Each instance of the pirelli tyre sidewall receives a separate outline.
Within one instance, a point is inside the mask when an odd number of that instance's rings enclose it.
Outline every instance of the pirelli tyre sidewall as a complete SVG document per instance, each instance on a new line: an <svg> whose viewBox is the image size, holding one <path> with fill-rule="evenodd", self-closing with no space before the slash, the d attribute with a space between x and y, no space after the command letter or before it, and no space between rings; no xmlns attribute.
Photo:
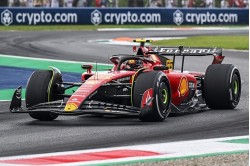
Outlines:
<svg viewBox="0 0 250 166"><path fill-rule="evenodd" d="M231 109L235 108L238 104L240 99L241 93L241 79L239 71L234 65L230 64L215 64L208 66L208 67L205 74L204 87L204 95L206 103L210 109Z"/></svg>
<svg viewBox="0 0 250 166"><path fill-rule="evenodd" d="M162 121L167 117L169 113L169 109L171 101L171 91L170 84L168 79L164 73L160 71L152 71L150 72L140 73L136 80L133 94L134 102L134 106L139 107L141 107L142 98L145 91L146 91L151 88L153 89L153 94L152 96L153 98L151 106L147 106L143 107L139 116L140 121Z"/></svg>
<svg viewBox="0 0 250 166"><path fill-rule="evenodd" d="M34 72L33 72L28 81L26 91L26 97L25 95L26 103L26 107L28 108L37 104L47 102L51 99L48 98L54 99L55 97L53 96L54 85L50 85L50 87L53 87L48 90L49 84L53 83L54 84L60 80L59 76L54 78L58 80L52 80L53 76L53 71L49 70L38 70ZM46 112L42 113L41 112L37 113L29 113L29 114L32 118L37 119L43 121L50 121L55 119L59 116L57 114Z"/></svg>

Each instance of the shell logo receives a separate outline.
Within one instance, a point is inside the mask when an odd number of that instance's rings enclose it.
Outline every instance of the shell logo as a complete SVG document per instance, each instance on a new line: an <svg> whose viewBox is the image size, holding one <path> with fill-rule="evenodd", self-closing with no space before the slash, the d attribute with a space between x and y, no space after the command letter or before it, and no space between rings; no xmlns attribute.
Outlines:
<svg viewBox="0 0 250 166"><path fill-rule="evenodd" d="M79 107L74 103L67 103L67 104L64 109L66 111L73 111L77 109Z"/></svg>
<svg viewBox="0 0 250 166"><path fill-rule="evenodd" d="M183 96L187 93L188 89L188 81L186 77L184 76L183 76L180 81L179 88L178 87L179 95L179 96Z"/></svg>

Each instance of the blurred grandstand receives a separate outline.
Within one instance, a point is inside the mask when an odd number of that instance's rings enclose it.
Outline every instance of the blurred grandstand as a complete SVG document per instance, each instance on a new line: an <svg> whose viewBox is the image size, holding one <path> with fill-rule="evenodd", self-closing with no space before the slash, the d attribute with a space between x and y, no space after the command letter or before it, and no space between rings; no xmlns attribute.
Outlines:
<svg viewBox="0 0 250 166"><path fill-rule="evenodd" d="M248 8L249 2L249 0L0 0L0 6L17 7L159 7L172 8L176 7L197 8Z"/></svg>

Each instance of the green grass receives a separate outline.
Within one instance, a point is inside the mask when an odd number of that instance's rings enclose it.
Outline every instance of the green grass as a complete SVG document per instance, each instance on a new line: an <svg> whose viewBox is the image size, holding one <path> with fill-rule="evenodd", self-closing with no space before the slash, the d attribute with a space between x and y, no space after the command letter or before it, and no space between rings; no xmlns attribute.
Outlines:
<svg viewBox="0 0 250 166"><path fill-rule="evenodd" d="M38 25L32 26L24 25L20 25L18 26L0 26L0 31L34 31L59 30L63 30L61 31L68 30L80 31L83 30L96 30L102 28L165 28L163 27L169 28L173 27L174 28L178 28L197 27L204 27L199 25L195 26L186 25L182 26L170 25L101 25L97 26L93 25ZM237 27L244 27L242 26L238 26L232 25L234 26L225 26L228 27L234 28ZM221 27L221 25L220 25L216 25L214 26ZM204 26L206 27L210 27L208 26ZM245 26L247 26L246 24Z"/></svg>
<svg viewBox="0 0 250 166"><path fill-rule="evenodd" d="M158 41L156 41L152 44L159 46L177 46L182 45L185 47L220 47L226 49L232 49L245 50L249 50L249 36L198 36L196 37L189 37L185 39L164 40Z"/></svg>
<svg viewBox="0 0 250 166"><path fill-rule="evenodd" d="M240 139L230 140L222 141L220 142L232 143L245 144L249 144L249 138L242 138L244 139Z"/></svg>
<svg viewBox="0 0 250 166"><path fill-rule="evenodd" d="M0 89L0 100L11 100L14 92L16 90L14 89ZM26 98L25 97L25 90L23 90L22 93L22 99Z"/></svg>

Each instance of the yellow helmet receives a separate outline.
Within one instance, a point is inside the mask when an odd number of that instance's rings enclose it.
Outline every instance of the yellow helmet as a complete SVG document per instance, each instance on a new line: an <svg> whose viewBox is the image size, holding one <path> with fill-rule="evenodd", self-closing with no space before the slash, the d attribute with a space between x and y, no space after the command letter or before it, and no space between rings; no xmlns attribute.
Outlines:
<svg viewBox="0 0 250 166"><path fill-rule="evenodd" d="M136 60L128 60L128 64L131 65L135 65L136 64Z"/></svg>
<svg viewBox="0 0 250 166"><path fill-rule="evenodd" d="M126 64L127 64L127 67L128 65L130 69L137 69L143 67L143 64L141 60L135 60L131 59L133 60L128 60Z"/></svg>

